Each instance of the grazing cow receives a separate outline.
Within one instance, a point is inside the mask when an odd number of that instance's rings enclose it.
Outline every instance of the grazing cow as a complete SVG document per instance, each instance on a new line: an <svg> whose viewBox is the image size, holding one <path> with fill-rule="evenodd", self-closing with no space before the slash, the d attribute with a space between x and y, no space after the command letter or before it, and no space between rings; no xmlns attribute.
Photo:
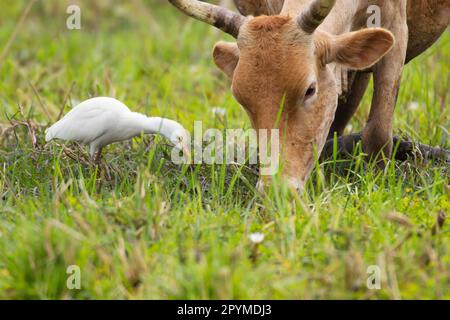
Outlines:
<svg viewBox="0 0 450 320"><path fill-rule="evenodd" d="M218 28L236 38L238 43L218 42L213 51L214 62L232 81L232 91L235 97L248 113L254 129L270 129L277 125L283 138L282 158L284 162L283 173L296 188L302 189L313 165L314 151L321 153L328 136L334 132L342 134L343 130L358 106L372 73L374 77L374 95L368 120L362 135L363 149L371 156L383 159L390 156L392 151L392 118L404 64L423 52L434 43L445 30L450 20L450 0L246 0L235 0L239 14L218 6L194 0L168 0L175 6L188 15ZM368 10L369 5L379 6L382 28L367 28Z"/></svg>

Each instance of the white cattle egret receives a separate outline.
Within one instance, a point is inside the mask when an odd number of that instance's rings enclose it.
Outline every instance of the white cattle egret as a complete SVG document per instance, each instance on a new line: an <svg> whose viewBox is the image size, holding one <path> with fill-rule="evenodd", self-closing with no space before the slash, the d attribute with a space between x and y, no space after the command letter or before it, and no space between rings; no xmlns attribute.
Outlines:
<svg viewBox="0 0 450 320"><path fill-rule="evenodd" d="M100 157L103 147L112 143L127 140L142 134L160 134L167 138L177 149L182 150L185 157L189 156L189 135L182 125L175 121L169 119L157 117L148 117L142 114L136 112L132 112L125 104L113 98L107 97L96 97L84 101L77 105L61 119L46 130L46 141L48 142L54 139L59 139L78 142L90 146L90 156L97 162Z"/></svg>

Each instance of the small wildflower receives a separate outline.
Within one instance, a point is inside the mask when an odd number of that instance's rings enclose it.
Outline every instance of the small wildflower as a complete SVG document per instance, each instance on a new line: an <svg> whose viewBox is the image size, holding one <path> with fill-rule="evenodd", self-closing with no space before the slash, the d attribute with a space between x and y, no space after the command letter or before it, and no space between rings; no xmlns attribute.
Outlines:
<svg viewBox="0 0 450 320"><path fill-rule="evenodd" d="M407 109L412 111L417 110L420 106L418 102L414 101L412 102L410 102L407 107Z"/></svg>
<svg viewBox="0 0 450 320"><path fill-rule="evenodd" d="M352 132L353 131L353 127L352 124L348 124L346 127L346 129L348 132Z"/></svg>
<svg viewBox="0 0 450 320"><path fill-rule="evenodd" d="M211 109L211 110L214 116L215 115L220 117L224 117L226 113L226 110L223 108L219 107L215 107Z"/></svg>
<svg viewBox="0 0 450 320"><path fill-rule="evenodd" d="M251 233L249 237L251 242L255 244L257 244L262 243L262 242L264 239L264 234L260 233Z"/></svg>

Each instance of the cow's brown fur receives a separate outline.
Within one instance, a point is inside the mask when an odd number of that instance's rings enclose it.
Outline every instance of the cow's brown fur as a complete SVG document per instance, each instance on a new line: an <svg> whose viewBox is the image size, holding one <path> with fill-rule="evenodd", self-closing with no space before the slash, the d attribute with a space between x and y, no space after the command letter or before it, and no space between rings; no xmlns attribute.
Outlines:
<svg viewBox="0 0 450 320"><path fill-rule="evenodd" d="M315 150L320 153L331 127L331 135L335 130L340 134L358 106L370 79L368 72L373 73L374 91L370 113L362 135L364 150L371 156L383 160L392 154L392 116L397 97L404 64L427 49L444 31L450 21L450 0L254 0L234 0L241 13L258 16L245 18L194 0L168 0L183 12L216 26L221 21L221 29L238 38L236 44L219 42L214 49L214 59L219 68L232 79L232 93L248 113L255 129L271 129L277 126L281 129L283 140L282 159L284 163L284 173L298 187L302 187L311 170ZM377 5L381 11L381 28L366 29L368 17L367 9L371 5ZM306 97L305 93L316 84L317 92ZM282 102L281 122L276 122Z"/></svg>
<svg viewBox="0 0 450 320"><path fill-rule="evenodd" d="M394 40L390 32L380 29L374 29L334 36L323 32L314 36L306 33L299 29L295 20L288 16L261 16L250 20L241 28L236 47L229 43L218 43L213 51L216 64L232 79L232 90L235 97L248 113L254 129L271 129L277 126L280 130L283 141L282 159L287 159L284 163L284 174L288 176L292 183L301 188L304 184L313 165L314 149L320 152L325 142L337 105L337 97L335 79L327 64L336 60L357 69L366 68L377 62L392 46ZM305 100L305 91L316 82L317 94ZM279 124L275 123L282 100L284 102L283 111Z"/></svg>
<svg viewBox="0 0 450 320"><path fill-rule="evenodd" d="M232 52L235 71L231 77L229 66L223 63L224 57L229 55L224 48L225 44L219 42L214 51L216 64L232 78L233 93L249 114L255 128L273 128L279 105L285 95L285 109L280 126L286 133L286 142L284 147L285 173L301 186L311 169L313 144L319 153L334 116L335 104L332 96L337 97L335 79L324 64L331 63L347 66L342 70L365 68L368 60L378 62L369 70L352 71L349 83L349 91L344 89L330 134L336 131L341 134L359 104L370 78L368 71L374 74L374 94L371 110L363 135L363 147L370 156L390 157L392 147L392 116L398 92L404 63L426 50L442 33L450 21L450 0L389 1L383 0L337 0L334 8L313 36L303 34L295 28L290 17L295 17L310 4L312 0L235 0L242 14L280 14L275 16L253 18L241 28L236 47L229 43L225 46ZM378 5L381 9L382 27L391 31L395 38L394 45L390 35L380 30L371 35L360 33L359 41L353 36L351 44L345 42L345 37L350 37L348 32L365 28L368 15L366 11L369 5ZM312 108L306 108L297 102L308 85L307 79L315 74L319 88L316 102ZM276 12L260 12L271 1L271 8L281 8ZM380 50L370 50L375 44ZM339 45L348 48L342 51Z"/></svg>

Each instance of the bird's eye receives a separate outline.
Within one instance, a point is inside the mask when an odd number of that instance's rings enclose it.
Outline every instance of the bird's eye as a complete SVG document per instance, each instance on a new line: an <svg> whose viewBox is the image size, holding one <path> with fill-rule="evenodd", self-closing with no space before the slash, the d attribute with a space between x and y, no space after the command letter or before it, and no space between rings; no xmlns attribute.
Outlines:
<svg viewBox="0 0 450 320"><path fill-rule="evenodd" d="M315 82L311 84L308 88L305 94L305 100L310 98L310 97L314 96L314 95L316 92L316 84Z"/></svg>

